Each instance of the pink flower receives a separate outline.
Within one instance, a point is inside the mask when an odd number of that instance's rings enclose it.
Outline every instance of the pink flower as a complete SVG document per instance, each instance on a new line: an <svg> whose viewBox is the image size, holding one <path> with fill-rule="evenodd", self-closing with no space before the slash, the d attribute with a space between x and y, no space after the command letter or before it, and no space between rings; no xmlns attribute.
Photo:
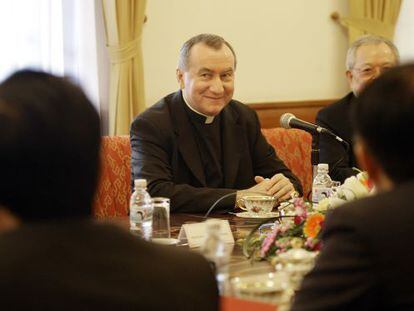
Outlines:
<svg viewBox="0 0 414 311"><path fill-rule="evenodd" d="M302 220L306 219L307 215L307 209L305 201L304 202L303 198L297 198L292 202L294 203L295 211L295 215L299 217L297 220L298 222L300 218ZM298 223L295 224L299 224L301 221Z"/></svg>
<svg viewBox="0 0 414 311"><path fill-rule="evenodd" d="M265 257L266 253L269 251L270 247L274 241L272 236L270 235L266 237L263 242L262 245L260 252L260 256L263 257Z"/></svg>
<svg viewBox="0 0 414 311"><path fill-rule="evenodd" d="M305 210L306 210L306 204L303 198L295 198L293 201L294 206L296 207L300 207Z"/></svg>
<svg viewBox="0 0 414 311"><path fill-rule="evenodd" d="M261 257L265 257L266 255L273 243L275 243L277 235L278 235L279 231L280 230L278 225L275 225L273 230L270 234L266 236L262 243L260 254Z"/></svg>
<svg viewBox="0 0 414 311"><path fill-rule="evenodd" d="M313 246L313 241L314 239L310 237L306 239L305 243L305 247L310 248L314 247Z"/></svg>
<svg viewBox="0 0 414 311"><path fill-rule="evenodd" d="M280 233L284 233L292 227L288 224L283 224L279 226L279 229Z"/></svg>

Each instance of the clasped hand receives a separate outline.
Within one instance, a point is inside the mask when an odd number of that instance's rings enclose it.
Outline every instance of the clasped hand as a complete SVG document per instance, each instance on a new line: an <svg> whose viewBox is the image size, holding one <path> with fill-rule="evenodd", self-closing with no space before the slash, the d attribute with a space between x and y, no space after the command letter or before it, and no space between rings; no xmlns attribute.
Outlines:
<svg viewBox="0 0 414 311"><path fill-rule="evenodd" d="M296 190L293 185L287 177L280 173L279 173L270 178L264 178L261 176L255 176L256 185L246 190L246 191L251 192L256 192L265 193L268 195L274 196L279 202L287 200L291 198L291 194Z"/></svg>

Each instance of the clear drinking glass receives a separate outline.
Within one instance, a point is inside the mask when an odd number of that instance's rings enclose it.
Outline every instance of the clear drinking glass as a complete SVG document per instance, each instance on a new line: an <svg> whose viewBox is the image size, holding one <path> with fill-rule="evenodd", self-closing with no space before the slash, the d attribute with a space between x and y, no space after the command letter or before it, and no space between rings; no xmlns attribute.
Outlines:
<svg viewBox="0 0 414 311"><path fill-rule="evenodd" d="M153 197L152 201L154 209L153 214L153 229L152 238L170 238L170 199L162 197Z"/></svg>

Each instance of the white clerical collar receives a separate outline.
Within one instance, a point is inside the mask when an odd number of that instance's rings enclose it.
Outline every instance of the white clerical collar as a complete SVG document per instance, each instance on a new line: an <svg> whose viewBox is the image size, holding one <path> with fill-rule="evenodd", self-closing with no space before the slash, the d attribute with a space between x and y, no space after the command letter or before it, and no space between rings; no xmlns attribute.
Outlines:
<svg viewBox="0 0 414 311"><path fill-rule="evenodd" d="M182 94L184 101L188 108L197 114L201 116L205 117L205 124L211 124L214 120L215 116L209 116L199 112L192 107L188 102L185 96L183 91Z"/></svg>

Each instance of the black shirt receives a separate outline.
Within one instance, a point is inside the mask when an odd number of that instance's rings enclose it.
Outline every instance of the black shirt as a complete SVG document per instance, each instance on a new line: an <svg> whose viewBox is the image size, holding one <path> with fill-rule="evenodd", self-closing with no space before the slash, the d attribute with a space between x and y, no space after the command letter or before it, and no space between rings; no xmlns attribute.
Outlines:
<svg viewBox="0 0 414 311"><path fill-rule="evenodd" d="M222 150L221 119L220 115L216 116L211 123L206 123L206 117L195 112L186 105L184 106L195 134L196 142L200 158L204 169L204 173L207 187L216 188L221 188L224 184L223 180L222 159Z"/></svg>

